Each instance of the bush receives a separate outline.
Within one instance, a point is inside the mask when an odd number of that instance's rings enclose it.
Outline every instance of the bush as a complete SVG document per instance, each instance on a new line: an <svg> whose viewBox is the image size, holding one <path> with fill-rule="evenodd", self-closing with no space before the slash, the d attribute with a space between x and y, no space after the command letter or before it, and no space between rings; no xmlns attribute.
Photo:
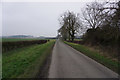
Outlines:
<svg viewBox="0 0 120 80"><path fill-rule="evenodd" d="M89 43L93 45L98 45L99 44L105 46L117 46L118 45L120 34L119 36L119 31L117 31L117 28L106 25L107 26L104 26L101 28L98 27L94 29L88 29L85 35L84 34L84 39L82 40L86 43Z"/></svg>

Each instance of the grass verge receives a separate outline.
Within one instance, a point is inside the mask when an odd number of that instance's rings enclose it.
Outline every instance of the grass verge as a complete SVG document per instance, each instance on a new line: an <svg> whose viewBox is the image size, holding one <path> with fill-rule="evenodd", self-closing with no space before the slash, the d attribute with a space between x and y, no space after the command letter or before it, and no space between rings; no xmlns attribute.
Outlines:
<svg viewBox="0 0 120 80"><path fill-rule="evenodd" d="M116 61L113 61L113 60L102 55L98 52L94 50L90 50L89 47L84 46L84 45L77 44L68 42L63 42L65 43L72 47L81 52L87 56L93 59L107 67L111 69L117 73L120 74L118 71L119 71L120 63L120 62Z"/></svg>
<svg viewBox="0 0 120 80"><path fill-rule="evenodd" d="M5 78L35 78L37 74L38 73L39 73L40 68L42 65L47 56L51 53L49 52L54 44L55 41L50 41L44 44L38 45L33 45L28 47L22 48L15 50L10 51L5 53L3 53L2 60L2 77Z"/></svg>

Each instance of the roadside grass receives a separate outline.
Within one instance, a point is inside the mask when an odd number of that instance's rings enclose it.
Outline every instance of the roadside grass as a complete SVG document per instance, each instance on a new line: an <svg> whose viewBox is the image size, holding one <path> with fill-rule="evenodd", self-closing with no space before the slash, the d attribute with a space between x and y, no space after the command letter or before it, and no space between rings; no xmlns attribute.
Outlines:
<svg viewBox="0 0 120 80"><path fill-rule="evenodd" d="M72 43L64 41L64 43L65 43L72 47L81 52L87 56L93 59L107 67L111 69L117 73L120 74L119 71L120 66L120 62L116 61L113 61L113 60L102 55L98 52L95 50L91 50L89 47L79 44Z"/></svg>
<svg viewBox="0 0 120 80"><path fill-rule="evenodd" d="M0 80L2 77L2 55L0 51Z"/></svg>
<svg viewBox="0 0 120 80"><path fill-rule="evenodd" d="M42 65L47 56L51 53L50 51L52 50L52 46L53 46L55 41L50 41L44 44L37 45L33 45L28 47L21 48L14 50L4 53L3 52L2 59L2 77L5 78L35 78L37 74L38 72L39 74L40 68Z"/></svg>
<svg viewBox="0 0 120 80"><path fill-rule="evenodd" d="M2 38L0 38L0 42L2 42Z"/></svg>
<svg viewBox="0 0 120 80"><path fill-rule="evenodd" d="M1 80L2 76L2 45L1 41L2 39L0 37L0 80Z"/></svg>

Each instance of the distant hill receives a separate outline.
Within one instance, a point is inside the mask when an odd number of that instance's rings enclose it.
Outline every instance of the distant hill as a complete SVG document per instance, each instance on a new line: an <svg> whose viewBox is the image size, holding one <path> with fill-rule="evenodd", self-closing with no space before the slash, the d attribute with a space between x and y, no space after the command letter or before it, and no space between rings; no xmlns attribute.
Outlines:
<svg viewBox="0 0 120 80"><path fill-rule="evenodd" d="M29 35L14 35L10 36L4 36L1 38L33 38L33 36Z"/></svg>
<svg viewBox="0 0 120 80"><path fill-rule="evenodd" d="M42 36L36 38L45 39L47 38L43 36Z"/></svg>
<svg viewBox="0 0 120 80"><path fill-rule="evenodd" d="M46 37L46 39L57 39L57 37Z"/></svg>
<svg viewBox="0 0 120 80"><path fill-rule="evenodd" d="M10 36L2 36L2 38L32 38L45 39L56 39L56 37L46 37L44 36L36 37L29 35L12 35Z"/></svg>
<svg viewBox="0 0 120 80"><path fill-rule="evenodd" d="M56 37L47 37L41 36L36 38L45 39L56 39Z"/></svg>

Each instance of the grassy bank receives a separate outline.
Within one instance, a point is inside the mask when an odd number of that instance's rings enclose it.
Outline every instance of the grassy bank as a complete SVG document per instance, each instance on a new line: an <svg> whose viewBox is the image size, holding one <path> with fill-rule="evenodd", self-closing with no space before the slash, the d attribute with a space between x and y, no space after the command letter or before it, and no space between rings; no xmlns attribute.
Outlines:
<svg viewBox="0 0 120 80"><path fill-rule="evenodd" d="M102 55L98 52L95 50L91 50L90 48L83 45L72 43L68 42L64 42L67 44L79 51L93 59L107 67L118 73L118 69L120 66L120 62L116 61L113 61L113 60ZM118 64L119 64L119 65L118 66Z"/></svg>
<svg viewBox="0 0 120 80"><path fill-rule="evenodd" d="M3 78L34 78L37 74L38 73L39 73L40 68L42 65L47 56L51 53L52 47L53 46L55 41L50 41L44 44L37 45L33 45L28 47L21 48L7 52L3 54L2 60L3 64L2 63L3 69L2 67L3 73L2 73Z"/></svg>

